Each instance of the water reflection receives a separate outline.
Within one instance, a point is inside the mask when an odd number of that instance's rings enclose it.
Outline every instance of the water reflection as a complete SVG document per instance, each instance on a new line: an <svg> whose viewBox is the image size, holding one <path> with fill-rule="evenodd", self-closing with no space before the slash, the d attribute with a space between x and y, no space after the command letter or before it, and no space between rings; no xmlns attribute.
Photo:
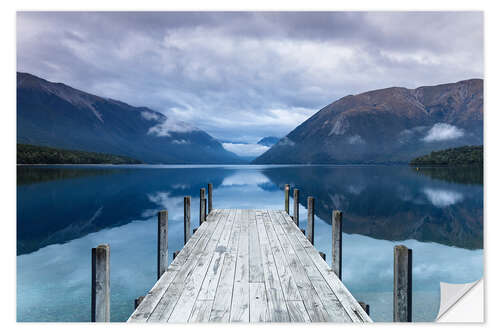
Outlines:
<svg viewBox="0 0 500 333"><path fill-rule="evenodd" d="M155 214L160 209L169 209L169 254L182 247L183 196L192 195L192 227L198 224L199 189L211 181L214 185L214 208L283 208L283 187L286 182L301 188L300 213L301 228L306 224L306 196L315 196L317 212L315 246L326 254L330 262L331 230L330 219L331 209L342 209L344 213L344 282L356 298L371 304L372 319L379 321L392 321L392 247L401 242L414 250L414 320L432 321L437 313L439 301L439 282L466 283L482 277L483 186L463 178L463 172L452 172L444 178L442 167L436 177L404 167L336 167L330 166L270 167L248 166L192 167L142 167L116 167L18 168L18 207L17 312L19 321L88 321L90 317L90 249L100 243L109 243L111 247L111 312L113 321L125 321L133 310L133 300L148 291L156 280L156 237Z"/></svg>
<svg viewBox="0 0 500 333"><path fill-rule="evenodd" d="M274 183L283 188L286 182L301 189L300 203L306 205L307 196L314 196L317 201L316 205L317 213L323 220L329 221L332 209L339 209L345 212L344 232L365 235L379 239L392 240L414 239L426 242L434 242L466 248L478 249L483 247L483 186L457 183L463 179L463 173L458 173L459 178L454 178L453 168L446 179L452 182L440 181L414 172L411 168L386 166L380 167L318 167L304 168L279 168L267 169L262 172ZM440 175L444 172L445 168L440 168Z"/></svg>

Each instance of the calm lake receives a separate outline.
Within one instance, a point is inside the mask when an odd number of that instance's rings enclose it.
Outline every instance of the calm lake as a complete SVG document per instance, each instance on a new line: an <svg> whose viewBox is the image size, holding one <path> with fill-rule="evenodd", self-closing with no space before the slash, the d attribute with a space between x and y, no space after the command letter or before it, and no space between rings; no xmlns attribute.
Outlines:
<svg viewBox="0 0 500 333"><path fill-rule="evenodd" d="M316 197L315 247L327 254L327 262L331 264L331 210L340 208L344 215L343 254L343 281L355 298L370 305L370 315L374 321L392 321L393 247L397 244L404 244L413 250L413 321L433 321L439 311L439 282L466 283L480 279L483 275L483 169L459 168L413 168L405 166L86 166L30 167L18 166L17 173L17 321L90 321L91 265L91 248L102 243L111 244L111 321L125 321L133 311L134 299L147 293L156 281L156 212L162 209L169 210L169 255L183 247L183 196L192 195L192 226L198 226L199 189L212 182L214 208L261 208L284 209L283 187L287 183L300 189L300 225L305 228L307 216L306 205L307 195Z"/></svg>

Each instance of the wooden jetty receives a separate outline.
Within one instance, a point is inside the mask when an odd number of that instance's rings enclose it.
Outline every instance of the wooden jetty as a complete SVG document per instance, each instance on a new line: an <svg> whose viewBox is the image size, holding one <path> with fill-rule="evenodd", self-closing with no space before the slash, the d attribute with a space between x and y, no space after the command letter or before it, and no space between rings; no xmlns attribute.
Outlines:
<svg viewBox="0 0 500 333"><path fill-rule="evenodd" d="M173 253L173 261L168 266L168 211L158 211L158 262L157 266L158 280L149 293L134 300L135 310L127 322L170 322L174 323L205 322L371 322L369 304L356 300L342 282L342 211L332 210L332 265L328 266L325 253L319 252L314 248L314 197L307 197L307 232L299 227L299 189L293 189L293 218L289 214L290 185L285 185L285 210L253 209L213 209L212 198L213 185L208 183L208 202L205 196L205 188L200 189L199 226L191 231L191 197L184 197L184 248ZM394 249L394 300L393 305L394 321L407 322L412 321L412 250L398 244ZM110 284L109 245L104 244L92 249L92 282L91 321L110 321Z"/></svg>
<svg viewBox="0 0 500 333"><path fill-rule="evenodd" d="M212 209L210 196L209 213L153 287L142 300L127 322L173 322L177 323L196 322L372 322L363 308L355 299L285 210ZM204 215L205 207L201 207L201 214Z"/></svg>

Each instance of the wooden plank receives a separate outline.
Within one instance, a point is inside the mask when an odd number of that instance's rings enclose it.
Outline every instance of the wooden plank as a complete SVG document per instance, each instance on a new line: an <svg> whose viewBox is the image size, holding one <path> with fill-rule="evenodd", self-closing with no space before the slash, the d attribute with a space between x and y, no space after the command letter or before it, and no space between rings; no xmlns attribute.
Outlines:
<svg viewBox="0 0 500 333"><path fill-rule="evenodd" d="M203 253L212 236L217 231L215 230L220 229L222 224L220 223L209 223L210 232L205 232L194 250L183 265L179 269L174 279L169 286L148 319L148 321L167 321L180 296L184 287L184 282L189 276L195 267L200 257ZM180 252L180 257L183 251ZM201 228L197 231L200 232Z"/></svg>
<svg viewBox="0 0 500 333"><path fill-rule="evenodd" d="M301 300L299 301L286 301L286 302L290 316L292 322L309 322L311 321L308 314L303 301Z"/></svg>
<svg viewBox="0 0 500 333"><path fill-rule="evenodd" d="M221 222L216 231L210 240L205 249L200 256L196 265L190 275L185 280L181 282L183 285L183 290L171 314L168 318L168 322L183 323L187 322L195 303L204 279L207 274L214 252L219 243L223 231L228 228L231 229L232 225L232 221L228 218L225 223Z"/></svg>
<svg viewBox="0 0 500 333"><path fill-rule="evenodd" d="M213 300L197 300L194 305L193 310L189 318L189 322L208 322L209 320L211 308L212 308Z"/></svg>
<svg viewBox="0 0 500 333"><path fill-rule="evenodd" d="M255 213L252 213L249 217L249 263L250 269L249 274L249 282L264 282L264 277L263 266L258 235L257 230L255 219Z"/></svg>
<svg viewBox="0 0 500 333"><path fill-rule="evenodd" d="M250 306L249 273L249 244L248 240L249 214L249 210L243 210L241 216L241 227L238 248L238 252L236 264L234 289L233 292L233 299L231 308L230 321L233 322L250 322Z"/></svg>
<svg viewBox="0 0 500 333"><path fill-rule="evenodd" d="M237 248L238 248L241 220L237 220L232 229L229 243L224 256L224 261L212 308L210 316L210 322L229 322L230 318L232 297L233 293L234 282L236 266ZM239 214L241 215L241 210L238 210Z"/></svg>
<svg viewBox="0 0 500 333"><path fill-rule="evenodd" d="M263 282L258 283L249 283L250 297L250 322L269 322L270 320L265 286Z"/></svg>
<svg viewBox="0 0 500 333"><path fill-rule="evenodd" d="M277 237L284 251L286 260L301 295L305 307L311 321L316 322L324 322L330 320L329 315L322 302L318 294L314 288L291 243L281 224L281 219L277 212L268 212L273 218L274 223L273 224ZM296 225L293 226L298 229Z"/></svg>
<svg viewBox="0 0 500 333"><path fill-rule="evenodd" d="M213 255L210 264L210 266L205 277L204 278L202 286L197 298L200 300L213 300L215 297L216 289L219 282L225 255L230 239L231 233L234 223L236 216L236 210L227 210L228 220L228 224L225 228Z"/></svg>
<svg viewBox="0 0 500 333"><path fill-rule="evenodd" d="M286 263L286 258L280 243L272 226L271 218L268 212L265 212L262 216L263 218L265 229L267 233L267 236L271 245L272 254L274 258L277 271L282 288L285 299L290 301L295 300L300 300L302 299L297 286L290 271L290 269Z"/></svg>
<svg viewBox="0 0 500 333"><path fill-rule="evenodd" d="M352 295L328 266L328 265L320 256L314 247L313 247L299 230L294 228L288 228L290 237L293 235L303 247L305 251L309 256L314 264L318 269L327 283L338 299L353 322L372 322L371 318L366 313ZM277 212L281 217L281 226L294 226L293 221L282 212Z"/></svg>
<svg viewBox="0 0 500 333"><path fill-rule="evenodd" d="M290 317L288 313L282 288L279 279L271 248L262 217L263 213L262 211L256 211L256 221L262 257L263 263L264 279L268 304L269 315L272 322L290 322Z"/></svg>
<svg viewBox="0 0 500 333"><path fill-rule="evenodd" d="M230 322L250 322L250 294L249 285L248 281L244 282L234 282L233 291L233 295L232 302L230 310Z"/></svg>

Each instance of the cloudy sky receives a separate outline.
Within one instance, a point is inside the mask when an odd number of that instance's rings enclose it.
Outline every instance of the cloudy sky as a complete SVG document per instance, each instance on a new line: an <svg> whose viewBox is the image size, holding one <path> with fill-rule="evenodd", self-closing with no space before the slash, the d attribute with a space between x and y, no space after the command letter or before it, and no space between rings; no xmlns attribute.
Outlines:
<svg viewBox="0 0 500 333"><path fill-rule="evenodd" d="M346 95L392 86L416 87L483 77L483 15L479 12L256 12L197 13L153 12L92 13L80 12L20 12L17 16L17 70L31 73L51 81L61 82L91 93L120 100L136 106L147 106L177 120L188 122L221 140L254 143L264 136L283 136L324 106ZM228 147L243 154L258 155L265 147L240 144Z"/></svg>

